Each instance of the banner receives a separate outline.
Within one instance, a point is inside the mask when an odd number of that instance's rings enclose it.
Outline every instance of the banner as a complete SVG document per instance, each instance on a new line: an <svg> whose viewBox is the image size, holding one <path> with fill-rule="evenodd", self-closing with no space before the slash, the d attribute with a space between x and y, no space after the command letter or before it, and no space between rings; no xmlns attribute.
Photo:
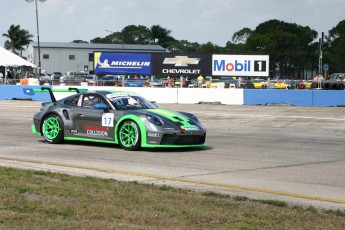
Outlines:
<svg viewBox="0 0 345 230"><path fill-rule="evenodd" d="M119 75L123 74L128 75L136 74L141 75L151 75L151 54L135 53L124 53L102 52L94 52L94 74L104 74Z"/></svg>
<svg viewBox="0 0 345 230"><path fill-rule="evenodd" d="M269 77L269 55L212 55L212 75L217 76L240 76L261 77Z"/></svg>
<svg viewBox="0 0 345 230"><path fill-rule="evenodd" d="M211 76L211 54L191 54L169 53L152 53L152 63L155 63L152 66L152 75L163 76L198 76L201 74L205 76Z"/></svg>

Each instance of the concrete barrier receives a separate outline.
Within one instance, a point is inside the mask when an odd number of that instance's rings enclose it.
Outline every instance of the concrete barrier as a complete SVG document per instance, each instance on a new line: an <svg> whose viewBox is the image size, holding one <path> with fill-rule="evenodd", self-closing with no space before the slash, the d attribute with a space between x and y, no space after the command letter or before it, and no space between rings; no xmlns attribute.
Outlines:
<svg viewBox="0 0 345 230"><path fill-rule="evenodd" d="M40 89L41 87L42 86L38 86L12 85L0 85L0 100L12 100L16 99L25 100L31 100L46 101L50 100L50 97L48 93L36 93L35 94L34 89Z"/></svg>
<svg viewBox="0 0 345 230"><path fill-rule="evenodd" d="M244 89L244 105L255 105L278 104L285 104L297 106L311 106L312 102L313 92L312 90L289 90L269 89Z"/></svg>
<svg viewBox="0 0 345 230"><path fill-rule="evenodd" d="M262 90L258 89L246 89L244 92L244 105L256 105L279 104L285 104L297 106L345 106L345 90L282 90L266 89Z"/></svg>
<svg viewBox="0 0 345 230"><path fill-rule="evenodd" d="M129 87L125 87L79 86L80 89L97 90L116 90L133 92L143 96L149 100L158 103L167 103L194 104L202 102L207 103L219 103L229 105L256 105L283 104L297 106L345 106L345 90L288 90L266 89L226 89L204 88L163 88ZM0 100L8 100L19 99L28 100L49 101L50 99L48 92L35 92L35 88L40 90L41 86L29 86L7 85L2 85L0 88ZM64 98L75 93L61 92L55 92L54 94L57 100ZM68 86L47 86L56 89L68 89Z"/></svg>

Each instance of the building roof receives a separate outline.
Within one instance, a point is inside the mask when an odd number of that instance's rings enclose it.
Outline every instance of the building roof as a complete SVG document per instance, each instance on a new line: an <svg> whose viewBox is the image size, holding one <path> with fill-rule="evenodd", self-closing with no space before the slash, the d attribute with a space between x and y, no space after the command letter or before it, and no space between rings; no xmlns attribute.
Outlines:
<svg viewBox="0 0 345 230"><path fill-rule="evenodd" d="M125 44L110 44L88 43L74 43L52 42L40 42L40 48L51 48L72 49L85 49L101 51L105 50L108 51L123 51L123 50L131 52L168 52L164 48L159 45L147 45ZM31 45L35 48L39 47L37 42L32 42Z"/></svg>
<svg viewBox="0 0 345 230"><path fill-rule="evenodd" d="M29 66L35 68L36 68L36 66L19 56L9 51L2 47L0 47L0 66L11 67Z"/></svg>

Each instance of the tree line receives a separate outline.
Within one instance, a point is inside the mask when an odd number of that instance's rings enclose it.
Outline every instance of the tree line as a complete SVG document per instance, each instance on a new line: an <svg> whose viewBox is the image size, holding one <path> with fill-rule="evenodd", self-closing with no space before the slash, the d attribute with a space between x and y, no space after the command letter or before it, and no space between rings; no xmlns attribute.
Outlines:
<svg viewBox="0 0 345 230"><path fill-rule="evenodd" d="M253 30L249 28L244 28L234 33L230 41L228 41L224 47L219 46L210 42L202 44L185 40L178 40L171 36L171 31L158 25L154 25L149 28L142 25L131 25L124 27L121 31L111 32L106 37L97 37L91 40L90 43L115 44L135 44L148 45L156 44L161 46L171 52L182 53L206 53L229 54L253 54L257 55L264 54L270 56L270 69L273 75L289 76L298 79L303 78L307 72L318 73L320 52L322 52L322 60L329 65L329 72L345 72L345 20L341 21L334 27L328 31L328 35L324 36L322 39L318 39L318 33L308 26L303 26L274 19L261 23ZM26 30L21 29L19 25L11 25L8 31L2 35L8 39L4 44L5 48L11 50L16 53L21 52L23 48L32 42L33 35ZM73 43L88 43L87 41L79 40L74 40Z"/></svg>

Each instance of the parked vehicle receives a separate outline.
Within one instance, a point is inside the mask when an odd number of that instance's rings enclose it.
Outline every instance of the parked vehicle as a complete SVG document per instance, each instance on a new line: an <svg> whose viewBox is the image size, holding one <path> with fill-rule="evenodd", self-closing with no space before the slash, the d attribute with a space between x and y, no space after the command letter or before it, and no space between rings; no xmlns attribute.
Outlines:
<svg viewBox="0 0 345 230"><path fill-rule="evenodd" d="M41 73L38 79L39 79L41 85L46 84L51 84L51 75L45 73Z"/></svg>
<svg viewBox="0 0 345 230"><path fill-rule="evenodd" d="M89 76L85 76L82 81L85 82L87 82L89 84L95 84L96 86L98 79L96 75L87 75Z"/></svg>
<svg viewBox="0 0 345 230"><path fill-rule="evenodd" d="M268 84L267 80L263 79L255 79L254 81L253 79L253 84L255 89L267 89L268 85Z"/></svg>
<svg viewBox="0 0 345 230"><path fill-rule="evenodd" d="M64 79L65 80L75 80L75 72L68 71L70 72L66 72Z"/></svg>
<svg viewBox="0 0 345 230"><path fill-rule="evenodd" d="M152 82L151 81L151 86L154 87L163 87L163 80L159 78L154 78Z"/></svg>
<svg viewBox="0 0 345 230"><path fill-rule="evenodd" d="M100 77L97 82L97 85L106 86L121 86L121 82L119 78L119 76L115 75L107 75Z"/></svg>
<svg viewBox="0 0 345 230"><path fill-rule="evenodd" d="M51 82L52 86L54 84L61 83L59 82L63 81L62 76L63 76L61 72L53 72L53 74L51 76Z"/></svg>

